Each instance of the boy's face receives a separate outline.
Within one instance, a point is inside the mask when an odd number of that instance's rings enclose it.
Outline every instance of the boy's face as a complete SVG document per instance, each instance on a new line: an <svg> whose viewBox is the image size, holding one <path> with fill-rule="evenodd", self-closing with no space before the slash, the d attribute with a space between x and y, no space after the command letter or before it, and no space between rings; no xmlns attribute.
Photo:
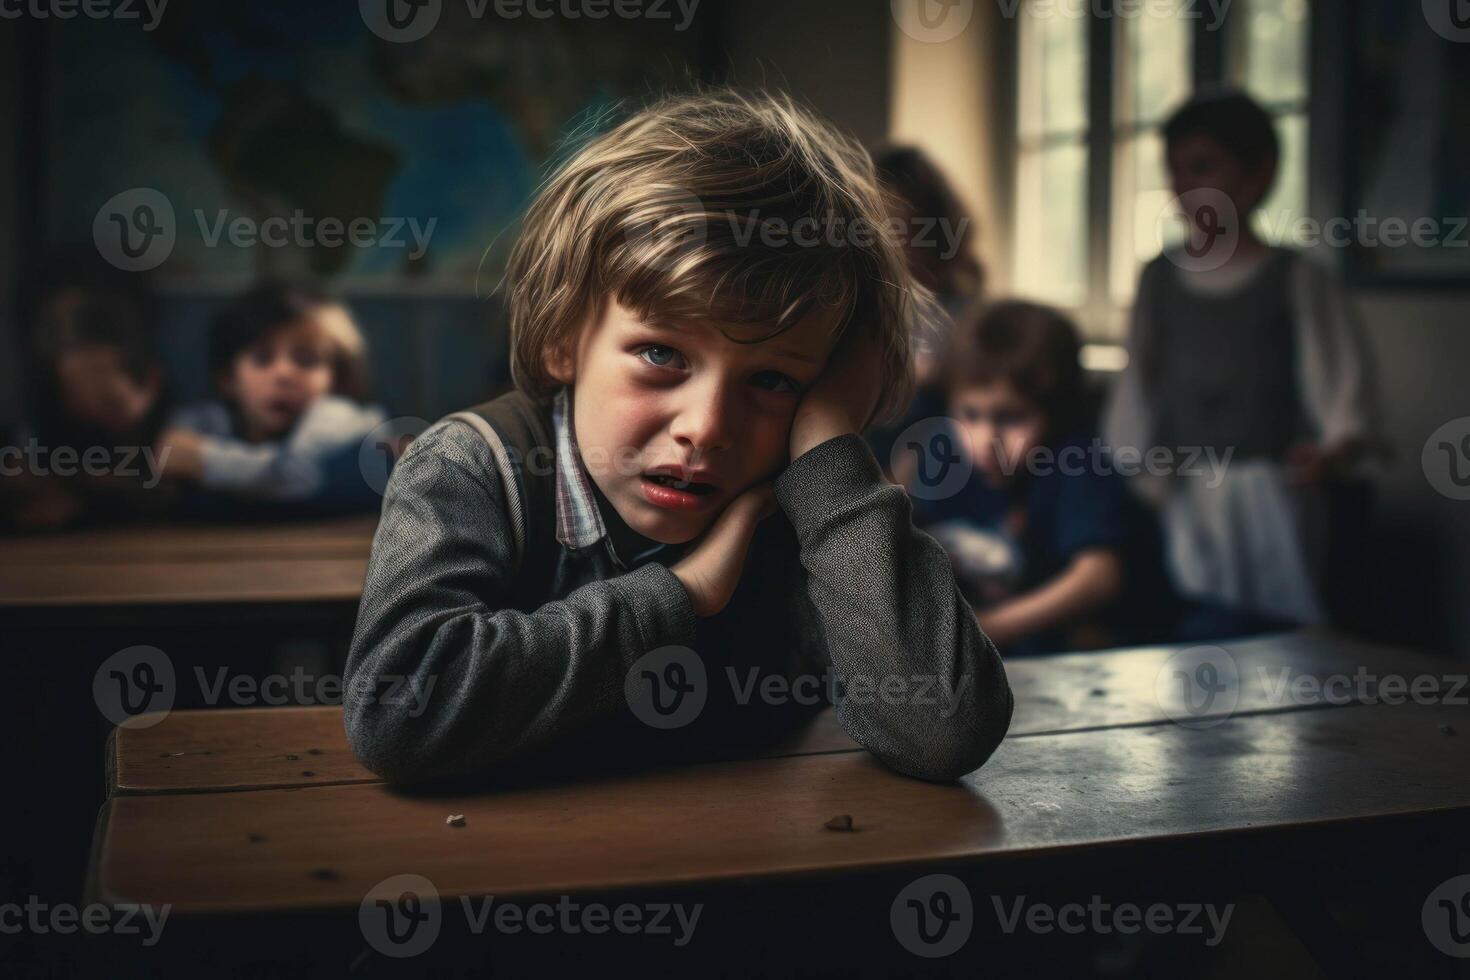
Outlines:
<svg viewBox="0 0 1470 980"><path fill-rule="evenodd" d="M226 396L234 400L240 412L247 440L258 441L281 438L289 433L304 412L317 400L331 391L334 379L333 344L323 321L324 317L347 314L339 306L325 306L272 332L236 356L222 386Z"/></svg>
<svg viewBox="0 0 1470 980"><path fill-rule="evenodd" d="M56 361L56 374L65 410L71 418L86 425L108 432L123 433L131 431L141 424L157 400L161 385L160 371L151 370L140 380L128 369L124 352L112 344L88 343L65 350Z"/></svg>
<svg viewBox="0 0 1470 980"><path fill-rule="evenodd" d="M1232 202L1238 215L1245 216L1261 203L1271 176L1270 169L1265 167L1249 168L1211 136L1195 134L1180 139L1167 147L1166 157L1175 195L1181 197L1196 190L1211 189L1220 192Z"/></svg>
<svg viewBox="0 0 1470 980"><path fill-rule="evenodd" d="M672 326L646 323L608 297L600 314L590 317L570 356L550 355L547 364L556 380L572 385L573 428L587 471L630 529L655 541L674 545L692 540L743 490L774 475L786 460L794 413L803 393L819 376L832 349L830 319L814 314L771 339L743 345L727 338L713 321L686 321ZM758 329L742 325L725 328L735 338L762 336ZM668 471L666 476L652 477L652 471Z"/></svg>
<svg viewBox="0 0 1470 980"><path fill-rule="evenodd" d="M1008 380L964 387L952 392L950 398L950 414L959 424L973 463L991 487L1002 487L1020 471L1028 455L1043 442L1047 421L1043 412L1028 399L1024 398Z"/></svg>

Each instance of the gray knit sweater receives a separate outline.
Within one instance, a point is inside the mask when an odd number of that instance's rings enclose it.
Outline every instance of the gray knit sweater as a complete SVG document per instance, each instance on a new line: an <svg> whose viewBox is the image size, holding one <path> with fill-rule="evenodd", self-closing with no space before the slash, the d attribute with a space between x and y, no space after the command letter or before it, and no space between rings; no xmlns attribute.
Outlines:
<svg viewBox="0 0 1470 980"><path fill-rule="evenodd" d="M1000 657L957 588L946 554L933 539L913 526L906 492L885 482L868 446L855 434L827 440L789 464L775 482L780 510L758 526L735 597L716 617L696 618L689 595L667 566L681 551L675 548L631 569L609 565L603 542L579 550L560 546L553 581L535 584L529 602L518 570L506 494L490 448L470 425L446 419L416 439L392 473L373 547L345 679L344 712L349 742L364 765L393 782L408 783L492 772L555 750L595 750L634 761L660 743L715 744L769 727L775 714L830 700L848 734L891 768L918 778L950 781L979 767L1002 741L1014 706ZM698 703L666 715L670 696L683 693ZM626 528L611 508L603 509L604 522Z"/></svg>

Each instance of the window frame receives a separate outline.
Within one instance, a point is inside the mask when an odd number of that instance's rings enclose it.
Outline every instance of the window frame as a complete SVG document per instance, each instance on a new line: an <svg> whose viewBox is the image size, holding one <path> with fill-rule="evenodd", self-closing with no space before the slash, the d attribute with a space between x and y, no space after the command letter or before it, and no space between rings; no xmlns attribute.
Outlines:
<svg viewBox="0 0 1470 980"><path fill-rule="evenodd" d="M1135 126L1118 124L1116 100L1122 63L1120 32L1126 27L1125 19L1116 15L1098 16L1095 10L1085 12L1087 23L1087 123L1081 136L1086 146L1086 294L1081 303L1063 307L1077 320L1085 341L1084 359L1105 370L1119 365L1119 357L1103 348L1117 348L1125 339L1131 303L1118 305L1111 294L1115 225L1114 159L1119 137L1137 131ZM1322 90L1323 66L1319 55L1326 11L1323 3L1307 0L1306 96L1291 102L1262 102L1274 120L1293 115L1306 119L1304 213L1317 213L1327 182L1320 180L1315 165L1326 129L1319 126L1320 105L1316 94ZM1208 14L1196 18L1191 35L1191 92L1227 84L1241 85L1248 22L1246 2L1231 5L1218 29L1211 30ZM1013 17L1001 19L1008 36L1003 48L1014 52L999 92L1008 102L1009 138L1004 167L998 175L1010 192L1000 198L1015 201L1006 214L1007 240L1015 254L1012 264L1022 258L1017 249L1022 207L1018 196L1021 154L1035 144L1020 137L1019 119L1023 72L1030 71L1022 45L1022 19L1028 16L1024 2Z"/></svg>

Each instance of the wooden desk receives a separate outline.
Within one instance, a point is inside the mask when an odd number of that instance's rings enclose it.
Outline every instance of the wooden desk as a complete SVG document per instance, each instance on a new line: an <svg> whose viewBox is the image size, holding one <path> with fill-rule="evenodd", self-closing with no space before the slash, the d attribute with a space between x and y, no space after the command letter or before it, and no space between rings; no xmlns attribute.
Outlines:
<svg viewBox="0 0 1470 980"><path fill-rule="evenodd" d="M347 746L340 709L335 707L176 711L156 726L115 730L107 750L109 795L240 790L379 781L358 764ZM1172 716L1158 696L1158 677L1181 647L1152 647L1013 660L1005 666L1017 702L1008 738L1164 723ZM1323 631L1307 631L1222 645L1241 681L1234 710L1202 714L1199 720L1300 708L1281 689L1282 670L1288 678L1348 676L1360 668L1375 675L1436 676L1455 667L1415 652L1354 642ZM829 709L796 737L768 754L772 757L858 750Z"/></svg>
<svg viewBox="0 0 1470 980"><path fill-rule="evenodd" d="M0 608L58 608L249 603L351 602L359 597L376 520L374 516L318 522L259 525L179 525L114 528L4 539L0 544L7 560L0 568Z"/></svg>
<svg viewBox="0 0 1470 980"><path fill-rule="evenodd" d="M120 732L113 745L117 792L100 813L90 890L101 901L169 903L181 914L353 907L382 879L405 872L429 877L441 895L534 895L598 892L856 869L962 867L998 856L1065 855L1120 843L1144 845L1314 827L1344 827L1384 818L1470 813L1470 711L1462 704L1263 704L1242 692L1242 712L1204 728L1178 726L1144 701L1168 650L1127 650L1011 663L1022 724L1037 691L1052 692L1026 731L1008 739L988 764L955 785L926 783L891 773L858 748L833 744L831 713L780 755L448 797L402 794L373 779L347 753L336 709L181 712L153 728ZM1306 632L1229 646L1236 663L1278 665L1320 676L1373 672L1456 674L1458 666ZM852 814L858 831L834 834L822 825L836 814ZM1098 678L1117 686L1117 698L1091 695ZM465 814L466 827L445 826L450 813ZM1075 702L1080 708L1068 718L1057 708Z"/></svg>
<svg viewBox="0 0 1470 980"><path fill-rule="evenodd" d="M1436 811L1470 812L1470 714L1465 708L1374 705L1237 717L1204 731L1167 724L1009 739L985 767L956 784L930 784L895 775L860 751L711 764L574 784L447 798L406 797L376 783L234 793L199 793L116 797L103 808L93 877L96 899L173 904L175 914L357 906L370 888L389 876L410 872L432 880L440 895L536 895L598 892L809 872L885 867L948 867L1001 855L1063 854L1115 843L1159 843L1206 835L1250 833ZM857 833L832 833L822 825L835 814L852 814ZM465 814L464 828L445 826L450 813ZM1450 725L1465 735L1444 735L1439 726Z"/></svg>

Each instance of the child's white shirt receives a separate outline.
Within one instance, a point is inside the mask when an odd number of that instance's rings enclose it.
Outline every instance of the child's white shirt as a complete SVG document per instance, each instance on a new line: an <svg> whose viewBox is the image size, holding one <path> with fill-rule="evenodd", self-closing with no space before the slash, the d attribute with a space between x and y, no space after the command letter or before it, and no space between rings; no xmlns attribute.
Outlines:
<svg viewBox="0 0 1470 980"><path fill-rule="evenodd" d="M218 401L203 402L178 410L169 425L190 429L204 436L202 485L208 488L262 500L287 501L307 499L320 490L325 479L322 459L329 454L358 443L385 420L385 413L378 406L363 406L343 397L327 395L317 400L304 413L290 433L282 440L251 444L235 435L228 406Z"/></svg>

